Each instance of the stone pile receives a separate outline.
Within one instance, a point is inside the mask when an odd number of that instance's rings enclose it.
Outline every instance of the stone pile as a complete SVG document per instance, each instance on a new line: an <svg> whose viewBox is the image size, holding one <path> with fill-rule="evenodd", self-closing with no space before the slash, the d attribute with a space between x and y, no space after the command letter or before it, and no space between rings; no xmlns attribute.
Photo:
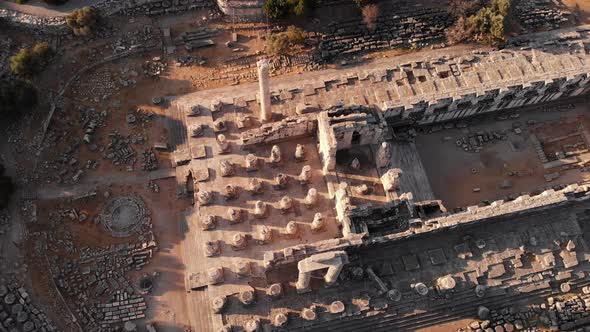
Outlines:
<svg viewBox="0 0 590 332"><path fill-rule="evenodd" d="M116 291L113 301L105 304L99 304L98 307L100 311L104 314L103 324L110 324L124 322L144 318L147 307L144 298L140 295L134 294L130 294L125 291Z"/></svg>
<svg viewBox="0 0 590 332"><path fill-rule="evenodd" d="M158 77L167 67L167 63L162 60L161 57L155 57L150 61L145 61L142 66L143 72L144 75L150 77Z"/></svg>
<svg viewBox="0 0 590 332"><path fill-rule="evenodd" d="M139 44L148 43L158 39L159 34L154 34L154 27L150 25L146 25L126 32L111 45L114 54L122 52L127 51L135 47Z"/></svg>
<svg viewBox="0 0 590 332"><path fill-rule="evenodd" d="M507 307L497 310L490 310L484 307L480 307L479 313L485 315L480 315L479 319L470 323L468 327L460 330L461 331L538 331L539 325L554 331L573 331L589 324L590 319L590 290L587 286L582 289L585 293L566 298L559 296L547 298L545 303L538 305L532 305L530 308L518 311L511 307Z"/></svg>
<svg viewBox="0 0 590 332"><path fill-rule="evenodd" d="M109 9L109 7L118 7L118 11L125 15L161 15L188 11L211 7L213 3L207 0L147 0L139 2L140 1L127 1L107 0L102 3L100 7L105 8L112 13L113 9Z"/></svg>
<svg viewBox="0 0 590 332"><path fill-rule="evenodd" d="M8 24L23 28L25 28L42 31L49 33L58 33L62 34L71 32L67 26L65 17L52 17L36 16L0 8L0 19L1 19Z"/></svg>
<svg viewBox="0 0 590 332"><path fill-rule="evenodd" d="M558 29L561 25L569 20L565 17L571 13L557 8L551 7L551 2L544 0L522 0L517 2L516 8L515 12L521 26L531 30L545 29Z"/></svg>
<svg viewBox="0 0 590 332"><path fill-rule="evenodd" d="M208 60L204 57L197 55L187 54L181 56L177 59L176 66L178 67L196 65L194 64L199 65L201 66L206 64Z"/></svg>
<svg viewBox="0 0 590 332"><path fill-rule="evenodd" d="M95 133L97 128L105 126L105 121L108 114L106 110L99 112L93 107L87 107L79 106L78 108L81 114L82 127L84 130L83 139L84 143L88 145L91 151L95 151L99 148L94 142ZM100 148L103 150L105 148Z"/></svg>
<svg viewBox="0 0 590 332"><path fill-rule="evenodd" d="M461 137L455 141L456 146L462 149L467 152L478 152L482 150L484 145L488 143L493 143L494 141L505 140L507 137L505 133L497 131L478 131L476 133Z"/></svg>
<svg viewBox="0 0 590 332"><path fill-rule="evenodd" d="M130 146L131 141L129 136L123 136L119 134L115 131L109 135L110 139L107 149L103 154L103 158L110 160L115 165L120 165L124 164L133 165L137 161L136 154L135 150Z"/></svg>
<svg viewBox="0 0 590 332"><path fill-rule="evenodd" d="M158 169L158 161L156 157L156 155L152 149L147 149L142 153L143 159L142 163L141 170L149 171Z"/></svg>
<svg viewBox="0 0 590 332"><path fill-rule="evenodd" d="M403 8L391 16L385 15L378 17L373 28L369 28L361 19L335 23L331 23L328 28L328 32L322 36L322 40L319 44L319 49L322 59L327 60L339 55L371 50L395 48L409 48L422 47L445 40L445 30L454 22L445 8Z"/></svg>
<svg viewBox="0 0 590 332"><path fill-rule="evenodd" d="M25 288L12 285L8 285L0 284L0 331L22 331L26 332L37 331L46 331L53 332L59 330L53 322L51 322L47 315L32 305L30 296Z"/></svg>
<svg viewBox="0 0 590 332"><path fill-rule="evenodd" d="M133 282L129 281L125 275L128 271L141 269L149 260L157 248L152 233L145 236L146 241L124 243L108 247L96 248L84 247L79 249L79 259L71 259L55 256L52 260L52 275L58 288L69 300L75 302L70 304L78 320L86 331L94 331L100 326L117 322L124 322L134 318L142 318L146 308L143 298L134 291Z"/></svg>

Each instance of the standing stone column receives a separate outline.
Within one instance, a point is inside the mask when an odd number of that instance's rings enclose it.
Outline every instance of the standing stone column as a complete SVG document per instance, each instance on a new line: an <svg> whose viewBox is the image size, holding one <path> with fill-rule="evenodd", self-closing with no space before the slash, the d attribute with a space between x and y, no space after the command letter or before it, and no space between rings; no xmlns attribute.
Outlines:
<svg viewBox="0 0 590 332"><path fill-rule="evenodd" d="M297 288L298 293L302 293L308 291L311 278L311 272L305 272L299 271L298 278L296 285L296 290Z"/></svg>
<svg viewBox="0 0 590 332"><path fill-rule="evenodd" d="M329 286L330 286L334 285L337 281L338 277L344 266L344 264L340 264L329 267L324 277L325 283Z"/></svg>
<svg viewBox="0 0 590 332"><path fill-rule="evenodd" d="M260 118L261 122L268 122L272 119L271 105L271 101L269 83L269 67L268 60L263 59L257 62L258 74L259 85L260 107Z"/></svg>

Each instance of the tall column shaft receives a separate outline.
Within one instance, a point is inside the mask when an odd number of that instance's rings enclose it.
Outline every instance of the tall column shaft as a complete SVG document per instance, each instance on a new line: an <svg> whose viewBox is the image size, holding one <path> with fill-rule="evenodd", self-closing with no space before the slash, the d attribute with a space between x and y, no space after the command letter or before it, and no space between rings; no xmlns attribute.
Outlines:
<svg viewBox="0 0 590 332"><path fill-rule="evenodd" d="M260 105L260 118L261 122L266 122L270 121L272 117L271 104L271 100L269 82L269 65L267 59L263 59L257 62L258 74L259 87Z"/></svg>

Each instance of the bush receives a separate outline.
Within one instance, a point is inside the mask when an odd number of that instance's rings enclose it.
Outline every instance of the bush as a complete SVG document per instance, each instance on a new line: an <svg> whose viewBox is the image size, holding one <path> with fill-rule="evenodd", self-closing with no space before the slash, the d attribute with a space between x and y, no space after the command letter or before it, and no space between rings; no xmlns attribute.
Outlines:
<svg viewBox="0 0 590 332"><path fill-rule="evenodd" d="M465 17L468 11L470 11L475 5L475 1L473 0L451 0L448 7L448 11L453 17L458 18Z"/></svg>
<svg viewBox="0 0 590 332"><path fill-rule="evenodd" d="M16 3L19 4L24 4L28 2L28 0L16 0Z"/></svg>
<svg viewBox="0 0 590 332"><path fill-rule="evenodd" d="M267 39L267 43L268 51L273 54L286 54L290 44L287 35L284 33L271 33Z"/></svg>
<svg viewBox="0 0 590 332"><path fill-rule="evenodd" d="M75 35L80 36L87 36L92 34L97 24L98 20L98 15L96 11L91 7L86 6L75 10L65 18L67 23L72 29Z"/></svg>
<svg viewBox="0 0 590 332"><path fill-rule="evenodd" d="M286 17L288 15L289 9L288 4L286 0L266 0L263 6L263 10L267 16L271 19L278 19Z"/></svg>
<svg viewBox="0 0 590 332"><path fill-rule="evenodd" d="M292 15L297 16L302 16L308 13L309 8L309 4L308 0L266 0L263 6L263 10L267 17L274 20L286 18Z"/></svg>
<svg viewBox="0 0 590 332"><path fill-rule="evenodd" d="M53 52L47 43L36 43L31 49L27 48L22 48L15 55L10 58L10 66L11 72L15 75L23 77L31 77L43 70L47 63Z"/></svg>
<svg viewBox="0 0 590 332"><path fill-rule="evenodd" d="M0 80L0 103L3 107L0 110L0 118L12 118L17 116L26 111L30 110L37 102L37 94L35 88L28 82L21 80Z"/></svg>
<svg viewBox="0 0 590 332"><path fill-rule="evenodd" d="M481 9L475 14L469 17L466 22L466 27L475 40L492 45L501 45L505 40L505 29L510 12L511 6L511 0L492 0L488 6Z"/></svg>
<svg viewBox="0 0 590 332"><path fill-rule="evenodd" d="M303 43L305 39L305 35L304 31L297 27L290 25L285 32L273 33L270 34L267 39L267 46L269 53L276 54L287 54L291 46Z"/></svg>
<svg viewBox="0 0 590 332"><path fill-rule="evenodd" d="M296 0L292 5L292 11L294 15L299 16L303 16L307 14L309 10L309 7L308 0Z"/></svg>
<svg viewBox="0 0 590 332"><path fill-rule="evenodd" d="M305 34L303 30L295 26L291 25L289 25L285 33L289 42L292 44L300 44L304 42L305 38Z"/></svg>
<svg viewBox="0 0 590 332"><path fill-rule="evenodd" d="M26 77L34 76L32 75L35 74L35 69L34 62L31 50L28 48L22 48L15 55L10 58L10 66L11 72L15 75Z"/></svg>
<svg viewBox="0 0 590 332"><path fill-rule="evenodd" d="M362 13L363 21L368 28L370 29L374 29L376 21L379 15L379 6L376 4L370 4L363 7L362 8Z"/></svg>

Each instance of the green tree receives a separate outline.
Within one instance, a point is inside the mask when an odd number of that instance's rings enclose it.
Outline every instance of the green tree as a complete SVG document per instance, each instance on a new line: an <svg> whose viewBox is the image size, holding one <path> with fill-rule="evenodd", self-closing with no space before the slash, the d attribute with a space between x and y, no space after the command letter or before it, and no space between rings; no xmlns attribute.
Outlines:
<svg viewBox="0 0 590 332"><path fill-rule="evenodd" d="M91 7L87 6L75 10L66 17L66 22L72 29L75 35L80 36L87 36L93 33L96 26L98 22L98 13Z"/></svg>
<svg viewBox="0 0 590 332"><path fill-rule="evenodd" d="M493 45L498 45L505 42L506 27L511 9L511 0L492 0L488 6L480 9L477 13L469 17L466 23L467 29L472 34L474 39Z"/></svg>
<svg viewBox="0 0 590 332"><path fill-rule="evenodd" d="M283 18L287 16L289 12L289 3L285 0L266 0L263 6L263 10L267 16L271 19L279 19Z"/></svg>
<svg viewBox="0 0 590 332"><path fill-rule="evenodd" d="M286 18L292 15L299 16L303 16L307 14L309 10L309 0L266 0L263 6L263 10L267 17L274 20Z"/></svg>
<svg viewBox="0 0 590 332"><path fill-rule="evenodd" d="M298 16L302 16L306 15L309 9L309 7L308 0L296 0L292 6L292 10L294 15Z"/></svg>

